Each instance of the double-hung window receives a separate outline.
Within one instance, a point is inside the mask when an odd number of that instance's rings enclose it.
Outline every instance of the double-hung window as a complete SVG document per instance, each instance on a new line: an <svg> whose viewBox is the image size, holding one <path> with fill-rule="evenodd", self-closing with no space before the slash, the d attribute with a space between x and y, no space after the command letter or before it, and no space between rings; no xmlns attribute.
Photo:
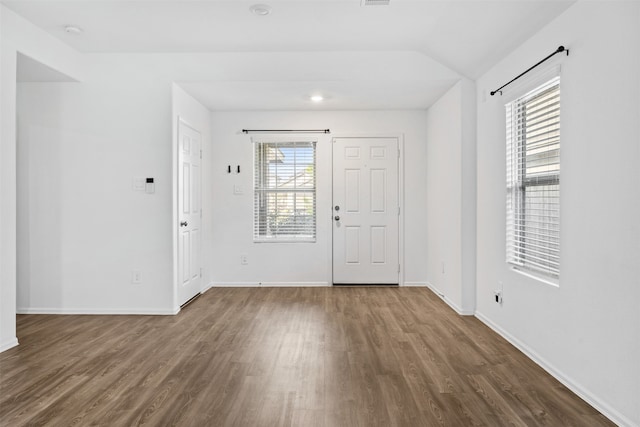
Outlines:
<svg viewBox="0 0 640 427"><path fill-rule="evenodd" d="M560 218L559 214L560 204L560 77L556 77L506 105L507 147L507 262L519 269L526 270L544 278L559 279L560 267Z"/></svg>
<svg viewBox="0 0 640 427"><path fill-rule="evenodd" d="M316 140L303 140L274 141L254 140L254 242L315 242L316 238Z"/></svg>

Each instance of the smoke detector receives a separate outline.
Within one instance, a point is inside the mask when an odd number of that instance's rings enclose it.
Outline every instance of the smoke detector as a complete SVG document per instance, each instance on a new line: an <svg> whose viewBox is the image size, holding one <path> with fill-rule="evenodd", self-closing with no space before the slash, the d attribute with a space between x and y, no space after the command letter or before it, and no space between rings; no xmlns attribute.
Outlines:
<svg viewBox="0 0 640 427"><path fill-rule="evenodd" d="M390 1L391 0L361 0L361 6L372 6L389 5Z"/></svg>
<svg viewBox="0 0 640 427"><path fill-rule="evenodd" d="M250 7L250 11L254 14L260 16L265 16L270 14L272 10L272 9L269 5L263 4L255 4Z"/></svg>
<svg viewBox="0 0 640 427"><path fill-rule="evenodd" d="M73 25L67 25L64 27L64 31L69 34L77 35L82 33L83 31L81 28Z"/></svg>

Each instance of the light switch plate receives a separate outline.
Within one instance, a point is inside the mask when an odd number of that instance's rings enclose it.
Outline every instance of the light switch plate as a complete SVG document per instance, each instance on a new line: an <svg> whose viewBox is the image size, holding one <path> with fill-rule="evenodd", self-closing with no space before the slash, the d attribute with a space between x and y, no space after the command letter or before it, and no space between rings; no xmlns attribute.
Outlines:
<svg viewBox="0 0 640 427"><path fill-rule="evenodd" d="M145 191L146 179L145 177L134 177L133 180L133 190L136 191Z"/></svg>
<svg viewBox="0 0 640 427"><path fill-rule="evenodd" d="M243 189L241 185L234 185L233 190L235 195L242 195L243 193Z"/></svg>

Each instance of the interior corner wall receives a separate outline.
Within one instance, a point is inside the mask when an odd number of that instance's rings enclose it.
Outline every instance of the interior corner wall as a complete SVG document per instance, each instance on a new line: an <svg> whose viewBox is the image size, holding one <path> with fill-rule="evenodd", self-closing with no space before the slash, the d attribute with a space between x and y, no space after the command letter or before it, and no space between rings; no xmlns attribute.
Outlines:
<svg viewBox="0 0 640 427"><path fill-rule="evenodd" d="M16 212L17 206L16 193L16 120L17 52L22 53L55 69L76 78L81 78L84 71L84 64L80 54L0 4L0 59L1 63L0 78L0 196L2 202L0 209L0 352L17 344L16 333L16 290L17 264Z"/></svg>
<svg viewBox="0 0 640 427"><path fill-rule="evenodd" d="M621 426L640 426L640 312L638 305L640 298L640 142L640 2L577 2L498 64L477 81L478 95L477 316L511 341L571 389ZM491 97L487 94L553 51L560 44L570 49L570 55L561 58L561 203L560 210L561 242L559 287L548 285L514 271L505 263L505 109L500 96ZM493 302L493 292L503 283L503 305Z"/></svg>
<svg viewBox="0 0 640 427"><path fill-rule="evenodd" d="M477 242L476 238L477 200L476 196L477 192L477 169L476 165L477 159L477 128L476 87L475 82L468 79L461 79L461 127L462 131L461 150L461 260L462 267L461 274L461 299L460 304L463 312L470 314L475 313L476 303L476 256Z"/></svg>
<svg viewBox="0 0 640 427"><path fill-rule="evenodd" d="M213 225L212 212L214 201L211 196L212 192L213 182L211 175L211 163L213 156L211 142L211 112L199 102L183 90L179 85L174 83L172 87L172 133L173 159L177 161L178 153L178 126L179 120L183 120L201 133L202 165L201 187L202 199L202 261L202 291L208 289L212 282L212 272L209 260L213 259L212 250L213 237L212 232ZM177 198L178 192L177 186L173 192L173 229L174 265L177 265L178 210L178 202ZM174 307L178 308L177 282L178 283L177 271L174 271ZM174 184L177 184L178 165L174 160L173 165L173 174Z"/></svg>
<svg viewBox="0 0 640 427"><path fill-rule="evenodd" d="M402 211L405 226L403 275L405 285L424 286L426 282L426 271L424 267L426 232L425 224L426 200L423 185L426 179L425 111L276 111L272 112L212 112L213 166L212 179L214 183L212 195L214 201L213 216L214 236L212 264L214 285L255 286L261 284L265 286L326 286L332 283L331 262L332 204L332 177L331 138L337 136L369 135L404 136L404 204ZM240 132L244 129L331 129L331 135L318 134L317 157L317 241L313 243L253 243L253 147L250 136ZM241 173L227 173L227 165L240 165ZM247 255L248 265L241 265L240 255ZM243 194L234 194L234 187L239 187Z"/></svg>
<svg viewBox="0 0 640 427"><path fill-rule="evenodd" d="M82 83L20 83L18 93L18 147L19 191L18 204L20 237L18 248L18 311L24 313L105 313L172 314L176 312L173 299L173 244L171 232L172 214L171 83L154 79L110 55L87 55L89 69ZM134 177L154 177L156 191L152 194L133 189ZM140 271L141 283L132 283L133 270Z"/></svg>
<svg viewBox="0 0 640 427"><path fill-rule="evenodd" d="M460 314L473 314L475 309L475 117L475 86L473 82L463 79L438 100L427 112L427 176L426 183L427 205L427 270L429 286Z"/></svg>
<svg viewBox="0 0 640 427"><path fill-rule="evenodd" d="M15 249L16 241L15 225L16 221L15 203L16 195L16 183L15 120L16 55L15 48L7 43L5 34L0 27L0 121L0 201L0 261L0 352L18 344L16 336L16 253ZM5 19L5 7L0 4L0 19Z"/></svg>

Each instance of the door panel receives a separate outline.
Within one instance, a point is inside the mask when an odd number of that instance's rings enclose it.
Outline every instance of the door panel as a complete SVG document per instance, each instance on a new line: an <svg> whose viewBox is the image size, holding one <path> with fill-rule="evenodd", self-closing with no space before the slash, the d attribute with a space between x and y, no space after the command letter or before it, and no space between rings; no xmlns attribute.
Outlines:
<svg viewBox="0 0 640 427"><path fill-rule="evenodd" d="M356 226L346 226L345 229L345 262L348 264L358 264L360 261L359 249L360 245L360 227Z"/></svg>
<svg viewBox="0 0 640 427"><path fill-rule="evenodd" d="M190 262L191 262L190 269L190 280L196 280L199 278L200 270L200 250L201 246L200 229L194 229L191 233L190 242L191 246L190 255L191 255Z"/></svg>
<svg viewBox="0 0 640 427"><path fill-rule="evenodd" d="M178 276L180 280L178 292L180 306L201 291L201 193L200 186L201 182L200 164L201 136L199 132L180 120L178 130L179 145L178 162L179 167L178 176L179 223L178 228L179 237L178 254Z"/></svg>
<svg viewBox="0 0 640 427"><path fill-rule="evenodd" d="M182 285L188 284L190 279L190 266L187 264L191 259L190 253L191 249L190 236L190 232L185 231L181 233L182 249L181 256L182 276Z"/></svg>
<svg viewBox="0 0 640 427"><path fill-rule="evenodd" d="M335 138L333 142L333 283L358 284L397 284L399 268L398 177L398 138Z"/></svg>
<svg viewBox="0 0 640 427"><path fill-rule="evenodd" d="M345 205L346 211L351 213L355 213L359 212L360 190L360 170L345 170L345 185L344 183L345 191Z"/></svg>
<svg viewBox="0 0 640 427"><path fill-rule="evenodd" d="M386 264L386 255L387 251L386 242L386 226L372 226L370 230L371 230L371 262L374 264Z"/></svg>
<svg viewBox="0 0 640 427"><path fill-rule="evenodd" d="M386 209L386 170L384 169L371 169L371 183L370 187L371 195L371 213L385 213Z"/></svg>
<svg viewBox="0 0 640 427"><path fill-rule="evenodd" d="M200 172L200 164L193 164L191 168L191 191L191 213L194 215L199 215L201 210L201 196L200 185L201 181Z"/></svg>
<svg viewBox="0 0 640 427"><path fill-rule="evenodd" d="M190 214L191 205L190 201L191 195L190 174L191 166L188 162L182 161L182 179L180 187L182 191L182 207L181 211L185 216Z"/></svg>

